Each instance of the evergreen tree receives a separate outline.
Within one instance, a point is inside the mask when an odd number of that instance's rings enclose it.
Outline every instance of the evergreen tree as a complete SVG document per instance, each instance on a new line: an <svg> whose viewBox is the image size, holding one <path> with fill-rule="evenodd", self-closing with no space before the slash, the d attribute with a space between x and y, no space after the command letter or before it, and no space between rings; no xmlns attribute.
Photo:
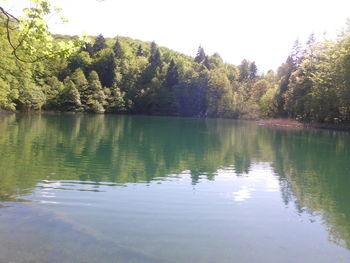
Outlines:
<svg viewBox="0 0 350 263"><path fill-rule="evenodd" d="M247 79L248 79L250 71L249 64L249 63L245 58L241 63L239 67L239 72L240 70L239 77L239 81L243 81Z"/></svg>
<svg viewBox="0 0 350 263"><path fill-rule="evenodd" d="M81 51L83 51L88 52L90 56L92 56L94 52L93 50L93 46L90 44L92 43L86 42L82 48L81 47Z"/></svg>
<svg viewBox="0 0 350 263"><path fill-rule="evenodd" d="M291 60L292 60L293 70L296 70L297 68L300 64L303 58L303 52L299 40L296 40L292 48L292 52L290 56Z"/></svg>
<svg viewBox="0 0 350 263"><path fill-rule="evenodd" d="M105 96L98 75L96 71L91 71L88 78L88 84L89 82L88 91L88 102L87 100L88 109L93 112L98 113L103 113L105 110L103 106L105 103L106 105Z"/></svg>
<svg viewBox="0 0 350 263"><path fill-rule="evenodd" d="M207 71L203 71L197 76L192 76L188 79L184 81L180 81L175 87L173 91L174 95L174 99L177 111L181 116L188 116L203 117L207 116L207 109L208 101L207 103L208 80L209 76Z"/></svg>
<svg viewBox="0 0 350 263"><path fill-rule="evenodd" d="M95 54L103 49L105 49L107 47L105 38L104 38L102 34L100 34L96 39L94 45L92 47L93 54Z"/></svg>
<svg viewBox="0 0 350 263"><path fill-rule="evenodd" d="M290 81L290 78L292 74L296 69L296 65L294 60L292 56L288 56L288 57L285 63L280 66L278 70L279 84L279 89L276 96L277 104L277 114L282 117L286 117L287 116L287 112L285 110L285 93L287 92Z"/></svg>
<svg viewBox="0 0 350 263"><path fill-rule="evenodd" d="M108 105L106 111L109 112L114 113L118 113L125 112L126 108L124 97L125 93L121 92L119 88L118 88L115 84L111 87L109 96L107 96Z"/></svg>
<svg viewBox="0 0 350 263"><path fill-rule="evenodd" d="M80 94L75 85L74 82L67 78L64 82L65 87L60 96L61 105L61 109L65 111L79 111L81 108Z"/></svg>
<svg viewBox="0 0 350 263"><path fill-rule="evenodd" d="M113 50L109 48L106 48L101 51L98 56L95 60L93 65L92 66L93 70L95 70L100 78L101 82L104 87L111 87L115 78L115 72L116 64Z"/></svg>
<svg viewBox="0 0 350 263"><path fill-rule="evenodd" d="M58 108L59 102L59 94L64 90L64 86L63 83L58 80L57 77L53 76L51 77L49 77L45 80L46 84L44 89L44 93L46 98L46 102L44 106L45 109L54 109Z"/></svg>
<svg viewBox="0 0 350 263"><path fill-rule="evenodd" d="M156 51L158 48L154 40L153 42L152 40L150 48L151 56L154 56L156 52Z"/></svg>
<svg viewBox="0 0 350 263"><path fill-rule="evenodd" d="M150 61L152 66L155 68L157 67L161 67L162 63L161 59L161 55L159 50L157 47L157 49L154 56L151 57L151 61Z"/></svg>
<svg viewBox="0 0 350 263"><path fill-rule="evenodd" d="M165 85L169 90L173 88L173 86L177 84L179 81L179 75L177 67L175 64L174 60L172 59L167 72L165 80Z"/></svg>
<svg viewBox="0 0 350 263"><path fill-rule="evenodd" d="M137 52L137 56L144 56L144 52L142 47L141 44L138 46Z"/></svg>
<svg viewBox="0 0 350 263"><path fill-rule="evenodd" d="M197 54L194 61L197 63L201 63L201 62L205 61L206 57L206 55L203 48L200 45L197 52Z"/></svg>
<svg viewBox="0 0 350 263"><path fill-rule="evenodd" d="M161 67L162 63L161 59L161 55L159 49L155 43L154 40L151 44L151 54L149 58L149 61L151 69L154 70L158 67Z"/></svg>
<svg viewBox="0 0 350 263"><path fill-rule="evenodd" d="M313 33L311 34L310 35L306 43L306 45L310 48L312 45L313 44L316 42L315 34Z"/></svg>
<svg viewBox="0 0 350 263"><path fill-rule="evenodd" d="M0 24L0 45L2 49L0 53L0 108L9 110L38 109L58 109L72 111L115 112L125 111L139 113L197 116L235 117L250 116L292 117L309 121L330 122L339 121L350 122L350 30L345 31L337 40L329 40L316 42L312 34L304 47L296 40L290 55L276 73L258 76L256 64L245 60L238 66L225 63L219 55L207 56L201 46L194 60L184 55L165 49L159 49L154 41L150 46L150 52L142 49L146 44L129 39L123 41L116 39L113 48L108 48L102 35L98 36L93 46L88 43L78 52L66 59L41 61L34 64L21 62L12 56L13 49L9 46L6 34L6 26ZM14 40L21 39L21 35L17 34L16 27L12 27ZM68 42L74 38L59 36ZM168 64L167 70L161 70L164 63ZM89 73L89 82L85 77ZM176 64L171 58L176 58Z"/></svg>
<svg viewBox="0 0 350 263"><path fill-rule="evenodd" d="M210 65L209 57L207 56L206 55L203 63L205 67L209 70L211 70L212 69Z"/></svg>
<svg viewBox="0 0 350 263"><path fill-rule="evenodd" d="M117 39L113 47L113 52L114 50L115 56L116 58L120 59L124 58L124 51L118 38Z"/></svg>
<svg viewBox="0 0 350 263"><path fill-rule="evenodd" d="M82 104L85 106L87 103L88 98L87 96L88 82L82 69L78 68L71 76L70 79L74 84L80 95L80 99Z"/></svg>
<svg viewBox="0 0 350 263"><path fill-rule="evenodd" d="M255 79L257 76L257 67L255 63L256 62L252 62L250 65L249 70L249 78L251 79Z"/></svg>

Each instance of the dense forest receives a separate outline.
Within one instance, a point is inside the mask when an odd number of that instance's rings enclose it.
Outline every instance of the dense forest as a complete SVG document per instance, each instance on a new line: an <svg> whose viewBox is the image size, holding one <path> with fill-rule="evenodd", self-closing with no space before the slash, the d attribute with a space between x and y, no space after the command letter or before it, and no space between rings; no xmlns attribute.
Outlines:
<svg viewBox="0 0 350 263"><path fill-rule="evenodd" d="M350 121L350 30L345 31L335 40L316 41L312 34L305 45L296 41L286 61L275 72L271 70L265 73L260 73L254 61L243 60L240 65L227 64L217 53L209 56L201 46L194 58L159 46L154 42L144 42L125 37L105 38L101 35L94 37L89 37L79 50L64 57L53 59L42 59L28 62L22 61L15 56L6 34L6 19L1 15L0 40L0 109L25 111L38 110L102 113L122 113L202 117L244 118L275 117L293 118L303 121L339 123ZM53 41L68 42L76 37L56 35ZM39 52L41 47L37 47L35 52Z"/></svg>

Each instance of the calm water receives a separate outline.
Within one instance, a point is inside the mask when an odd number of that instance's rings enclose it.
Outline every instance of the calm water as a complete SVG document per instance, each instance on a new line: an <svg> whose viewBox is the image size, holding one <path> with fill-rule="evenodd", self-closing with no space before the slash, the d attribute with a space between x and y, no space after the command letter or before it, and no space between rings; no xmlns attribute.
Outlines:
<svg viewBox="0 0 350 263"><path fill-rule="evenodd" d="M73 262L120 262L241 263L350 262L350 134L312 130L281 130L258 126L253 122L133 116L95 115L9 115L0 117L0 262Z"/></svg>

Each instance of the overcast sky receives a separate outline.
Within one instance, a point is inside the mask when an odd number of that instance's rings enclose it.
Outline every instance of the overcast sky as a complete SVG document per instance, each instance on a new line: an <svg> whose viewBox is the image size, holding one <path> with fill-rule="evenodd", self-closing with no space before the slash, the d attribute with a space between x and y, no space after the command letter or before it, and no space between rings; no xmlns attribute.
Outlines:
<svg viewBox="0 0 350 263"><path fill-rule="evenodd" d="M199 45L203 46L207 54L218 52L226 62L238 64L245 58L256 62L260 70L276 69L287 57L295 40L299 39L304 43L313 31L319 39L324 38L324 33L327 32L327 38L335 37L337 32L345 26L347 17L350 17L350 0L207 0L105 0L101 2L97 0L51 0L51 2L63 9L63 14L70 22L65 25L55 23L50 27L54 33L69 34L78 34L85 32L90 35L102 34L107 37L113 37L117 35L126 36L146 41L156 41L157 44L194 56ZM2 5L18 14L26 0L10 0Z"/></svg>

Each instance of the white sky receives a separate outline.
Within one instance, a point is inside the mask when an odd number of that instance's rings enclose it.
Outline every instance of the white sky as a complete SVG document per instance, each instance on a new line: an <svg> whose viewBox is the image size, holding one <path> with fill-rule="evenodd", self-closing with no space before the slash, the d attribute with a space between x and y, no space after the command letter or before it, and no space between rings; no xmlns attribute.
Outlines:
<svg viewBox="0 0 350 263"><path fill-rule="evenodd" d="M313 31L319 39L324 37L324 32L327 32L327 38L335 37L337 32L346 25L346 18L350 16L350 0L214 0L105 0L101 2L94 0L51 0L51 2L63 9L63 15L70 21L67 25L54 24L51 29L54 33L69 34L79 34L83 31L89 35L102 34L107 37L113 37L117 35L126 36L146 41L155 41L159 45L194 56L201 44L208 55L217 51L227 63L239 64L243 58L255 61L260 70L276 69L287 57L295 40L299 38L303 43ZM4 6L16 14L26 0L9 0Z"/></svg>

